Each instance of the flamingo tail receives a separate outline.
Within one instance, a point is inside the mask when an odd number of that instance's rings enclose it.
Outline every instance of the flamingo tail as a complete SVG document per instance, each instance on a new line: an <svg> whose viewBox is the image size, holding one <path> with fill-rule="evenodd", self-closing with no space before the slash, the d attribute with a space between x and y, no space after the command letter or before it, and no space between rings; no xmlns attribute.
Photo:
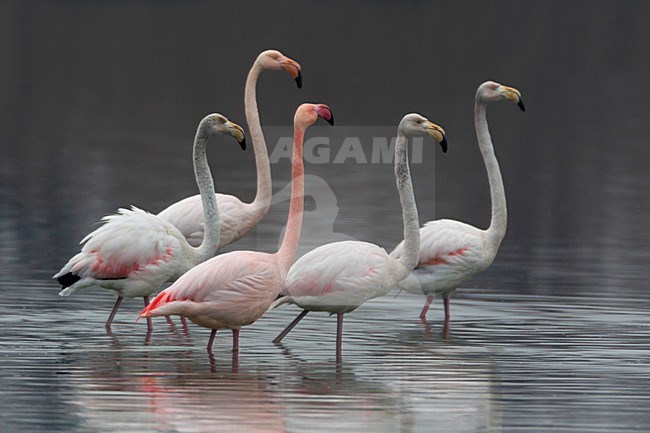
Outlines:
<svg viewBox="0 0 650 433"><path fill-rule="evenodd" d="M62 288L66 288L71 286L80 280L82 278L77 275L71 272L69 272L65 274L57 277L57 280L59 284L61 284Z"/></svg>
<svg viewBox="0 0 650 433"><path fill-rule="evenodd" d="M293 300L290 296L285 296L280 294L276 299L272 302L267 311L269 311L284 304L289 303Z"/></svg>
<svg viewBox="0 0 650 433"><path fill-rule="evenodd" d="M83 279L77 275L71 272L67 272L69 273L59 276L54 276L62 287L62 289L59 293L60 296L65 297L69 296L81 290L91 286L94 282Z"/></svg>

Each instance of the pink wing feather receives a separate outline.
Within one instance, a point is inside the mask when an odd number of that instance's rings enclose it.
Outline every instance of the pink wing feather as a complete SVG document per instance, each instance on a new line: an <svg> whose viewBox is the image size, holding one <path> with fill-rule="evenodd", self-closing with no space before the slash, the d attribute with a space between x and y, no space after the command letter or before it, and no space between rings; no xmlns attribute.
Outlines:
<svg viewBox="0 0 650 433"><path fill-rule="evenodd" d="M83 279L125 279L138 273L145 280L148 273L159 273L161 267L166 267L180 250L179 234L174 235L175 228L151 214L134 207L130 210L120 208L117 214L107 216L102 219L105 223L80 241L84 245L81 251L70 260L54 278L71 272Z"/></svg>
<svg viewBox="0 0 650 433"><path fill-rule="evenodd" d="M432 266L450 264L461 264L468 261L472 262L479 258L476 253L483 250L484 241L482 231L472 226L452 220L438 220L428 222L420 230L420 257L416 269L425 266ZM403 240L391 253L391 257L398 258L403 255Z"/></svg>
<svg viewBox="0 0 650 433"><path fill-rule="evenodd" d="M275 255L249 251L236 251L215 257L193 268L176 281L173 285L162 292L140 313L141 318L182 313L197 323L208 321L209 327L240 326L251 323L265 312L281 288L284 278L279 272ZM195 316L201 316L198 320Z"/></svg>

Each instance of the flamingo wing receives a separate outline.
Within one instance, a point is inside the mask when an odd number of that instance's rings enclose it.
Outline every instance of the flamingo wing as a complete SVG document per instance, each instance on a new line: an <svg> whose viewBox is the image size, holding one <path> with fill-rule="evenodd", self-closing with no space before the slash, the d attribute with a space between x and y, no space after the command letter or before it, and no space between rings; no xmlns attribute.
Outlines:
<svg viewBox="0 0 650 433"><path fill-rule="evenodd" d="M160 212L158 216L174 225L183 235L191 246L197 247L203 242L205 227L202 202L200 195L194 195L177 202ZM221 235L219 249L245 236L255 224L248 208L248 204L244 203L235 196L216 193L220 222L220 229Z"/></svg>
<svg viewBox="0 0 650 433"><path fill-rule="evenodd" d="M178 231L168 223L143 210L134 207L130 209L119 209L117 214L102 217L104 224L86 236L81 242L83 246L81 252L74 256L53 278L59 278L69 273L77 277L86 286L104 281L113 281L112 285L125 285L126 281L118 284L119 280L129 280L140 281L149 288L154 282L159 285L172 276L176 269L175 257L179 255L182 249ZM65 296L69 292L61 293ZM74 283L70 288L76 287Z"/></svg>
<svg viewBox="0 0 650 433"><path fill-rule="evenodd" d="M391 259L383 249L371 243L355 241L343 241L325 245L315 249L300 258L289 270L283 294L299 305L327 311L338 312L340 307L355 308L369 299L385 294L386 278L391 266Z"/></svg>
<svg viewBox="0 0 650 433"><path fill-rule="evenodd" d="M160 294L140 313L140 317L148 317L173 314L182 314L199 324L205 323L207 327L218 328L232 326L240 326L251 323L258 318L266 311L280 289L283 279L279 272L273 255L248 251L236 251L217 256L193 268Z"/></svg>
<svg viewBox="0 0 650 433"><path fill-rule="evenodd" d="M413 293L428 293L432 291L446 291L455 289L459 284L489 266L489 256L485 252L485 243L484 232L470 225L456 221L443 219L428 222L420 230L420 254L419 261L411 275L400 283L399 287ZM403 240L391 253L392 257L398 259L403 255Z"/></svg>

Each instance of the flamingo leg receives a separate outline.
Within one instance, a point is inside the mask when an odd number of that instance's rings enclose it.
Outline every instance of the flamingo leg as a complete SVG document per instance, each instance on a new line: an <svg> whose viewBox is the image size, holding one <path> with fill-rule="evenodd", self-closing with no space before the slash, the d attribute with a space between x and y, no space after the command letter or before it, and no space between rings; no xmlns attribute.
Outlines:
<svg viewBox="0 0 650 433"><path fill-rule="evenodd" d="M173 326L174 324L170 316L165 316L166 321L168 325Z"/></svg>
<svg viewBox="0 0 650 433"><path fill-rule="evenodd" d="M433 300L433 296L428 296L419 316L420 321L422 322L426 322L426 315Z"/></svg>
<svg viewBox="0 0 650 433"><path fill-rule="evenodd" d="M337 313L337 330L336 353L336 362L341 364L342 358L342 340L343 318L343 313Z"/></svg>
<svg viewBox="0 0 650 433"><path fill-rule="evenodd" d="M449 296L444 294L443 298L445 314L445 326L449 326L450 316L450 311Z"/></svg>
<svg viewBox="0 0 650 433"><path fill-rule="evenodd" d="M149 317L146 318L147 322L147 326L148 332L149 333L153 331L152 319ZM149 296L145 296L143 297L144 301L144 305L145 307L149 305L150 301Z"/></svg>
<svg viewBox="0 0 650 433"><path fill-rule="evenodd" d="M105 324L105 327L107 330L111 328L111 324L121 303L123 298L120 295L116 300L116 301L112 310Z"/></svg>
<svg viewBox="0 0 650 433"><path fill-rule="evenodd" d="M216 329L212 329L211 333L207 346L207 351L210 356L213 356L212 347L216 334L217 330Z"/></svg>
<svg viewBox="0 0 650 433"><path fill-rule="evenodd" d="M233 353L238 353L239 349L239 334L240 330L238 329L232 329L233 341L233 347L232 349Z"/></svg>
<svg viewBox="0 0 650 433"><path fill-rule="evenodd" d="M272 342L276 344L280 343L285 336L303 319L308 312L309 311L305 309L275 338Z"/></svg>

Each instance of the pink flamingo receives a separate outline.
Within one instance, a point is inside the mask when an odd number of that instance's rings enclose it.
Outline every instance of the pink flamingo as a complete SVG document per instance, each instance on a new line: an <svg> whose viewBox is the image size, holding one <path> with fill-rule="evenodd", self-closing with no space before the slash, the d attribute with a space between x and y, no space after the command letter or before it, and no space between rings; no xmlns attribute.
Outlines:
<svg viewBox="0 0 650 433"><path fill-rule="evenodd" d="M518 105L521 110L525 111L520 92L516 89L489 81L480 85L476 93L475 112L475 124L479 146L487 171L490 187L492 206L492 215L490 227L485 231L459 221L444 219L427 222L420 230L421 243L419 261L409 276L398 284L399 288L408 292L427 295L427 299L419 317L424 322L435 292L443 296L445 315L445 328L448 328L450 316L449 305L449 295L463 282L490 266L498 251L500 244L506 233L507 213L504 186L488 128L486 109L488 103L507 99ZM401 258L405 253L405 245L403 240L391 254L393 258Z"/></svg>
<svg viewBox="0 0 650 433"><path fill-rule="evenodd" d="M278 344L309 311L324 311L337 315L337 335L336 346L337 360L341 359L342 330L343 314L354 310L368 300L385 294L410 273L417 263L419 247L419 223L408 163L407 136L428 134L441 144L445 153L447 148L444 130L418 114L407 114L399 124L395 149L395 175L403 212L404 235L406 240L405 254L399 259L391 258L385 250L372 243L357 241L346 241L330 243L319 247L302 256L290 269L280 298L274 303L273 307L287 303L295 304L304 310L274 340Z"/></svg>
<svg viewBox="0 0 650 433"><path fill-rule="evenodd" d="M286 70L296 81L300 89L302 85L301 67L298 63L275 50L268 50L263 52L257 57L248 75L245 87L245 109L247 122L249 126L255 157L257 173L257 192L253 203L245 203L235 196L217 193L217 201L219 208L221 237L218 249L236 241L248 234L267 213L271 203L272 189L272 184L268 153L260 122L256 97L256 85L261 72L265 70ZM177 202L160 212L158 216L170 222L178 228L192 246L198 246L202 241L204 234L204 220L200 195L195 195Z"/></svg>
<svg viewBox="0 0 650 433"><path fill-rule="evenodd" d="M118 297L105 326L109 329L123 298L143 297L146 306L149 302L149 296L167 281L174 281L189 269L213 256L219 244L219 216L212 178L206 154L206 143L212 135L233 135L244 150L246 146L243 129L220 114L210 114L200 121L194 142L193 155L195 176L203 204L203 210L208 229L200 247L191 246L179 230L164 219L135 207L131 209L119 209L117 214L102 217L105 224L89 234L80 242L84 245L80 253L71 258L67 263L54 277L63 286L60 296L67 296L94 285L114 291ZM151 320L148 320L148 331L152 330Z"/></svg>
<svg viewBox="0 0 650 433"><path fill-rule="evenodd" d="M176 315L185 316L195 323L212 330L207 347L208 354L212 355L212 345L218 329L231 329L233 337L233 353L239 352L239 331L241 327L253 323L264 314L283 288L286 275L293 260L299 242L302 220L304 197L304 170L302 156L303 137L307 127L311 125L320 117L326 120L333 125L333 116L329 108L322 104L303 104L297 109L294 119L294 134L292 156L292 186L289 212L284 239L278 251L273 254L251 251L235 251L217 256L193 268L162 292L146 307L142 310L139 317L149 317Z"/></svg>

